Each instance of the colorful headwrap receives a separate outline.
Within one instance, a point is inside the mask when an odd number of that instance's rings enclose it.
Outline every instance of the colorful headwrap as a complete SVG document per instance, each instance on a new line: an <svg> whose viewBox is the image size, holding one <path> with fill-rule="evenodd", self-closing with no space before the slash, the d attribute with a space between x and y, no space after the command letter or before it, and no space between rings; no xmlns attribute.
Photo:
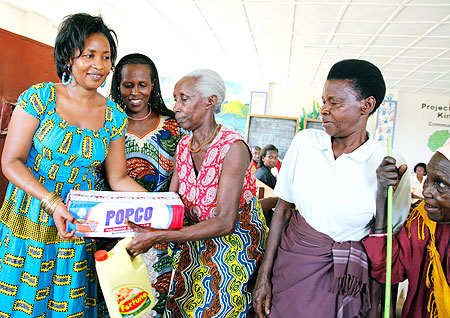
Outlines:
<svg viewBox="0 0 450 318"><path fill-rule="evenodd" d="M441 153L443 155L450 161L450 137L445 144L441 147L436 150L436 151Z"/></svg>

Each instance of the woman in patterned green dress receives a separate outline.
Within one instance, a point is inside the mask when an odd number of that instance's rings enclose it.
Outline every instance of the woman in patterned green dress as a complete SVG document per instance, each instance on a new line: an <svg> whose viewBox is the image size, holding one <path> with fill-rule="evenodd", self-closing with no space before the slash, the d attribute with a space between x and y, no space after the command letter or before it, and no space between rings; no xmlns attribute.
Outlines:
<svg viewBox="0 0 450 318"><path fill-rule="evenodd" d="M131 191L146 191L127 175L124 151L124 135L128 121L122 109L115 103L98 94L97 89L106 79L116 58L116 45L113 31L106 26L100 17L94 17L87 14L77 14L66 17L60 27L55 44L55 57L57 72L63 83L43 83L32 86L21 95L12 116L2 158L2 170L10 182L0 213L0 317L96 317L96 296L93 242L89 239L73 239L73 232L69 233L65 230L67 222L77 223L61 201L71 189L90 190L94 185L94 168L104 161L110 183L114 190Z"/></svg>
<svg viewBox="0 0 450 318"><path fill-rule="evenodd" d="M111 91L111 98L123 107L129 118L129 123L125 138L125 151L129 175L150 192L168 191L171 178L173 172L175 151L179 141L183 136L182 130L174 118L174 113L166 107L161 95L158 72L152 60L143 54L130 54L123 57L118 63L113 76ZM157 304L151 316L161 317L165 306L171 275L171 260L167 251L167 244L160 244L155 246L143 256L153 280L153 286L156 290ZM109 186L102 172L96 183L96 190L109 190ZM103 316L104 310L99 305L99 315Z"/></svg>
<svg viewBox="0 0 450 318"><path fill-rule="evenodd" d="M188 74L177 82L174 89L175 104L174 109L178 121L183 128L192 131L191 135L184 137L177 146L176 167L171 183L170 189L179 193L185 207L185 220L190 224L181 229L171 230L154 229L137 225L131 222L126 223L136 232L133 241L126 247L132 257L145 252L153 245L168 242L182 242L182 250L176 258L177 264L164 316L177 318L208 317L224 318L228 317L245 318L252 305L252 296L249 281L258 266L263 254L267 229L262 211L256 197L256 181L252 164L250 148L242 136L217 123L213 114L219 113L225 97L226 88L222 76L211 70L198 70Z"/></svg>

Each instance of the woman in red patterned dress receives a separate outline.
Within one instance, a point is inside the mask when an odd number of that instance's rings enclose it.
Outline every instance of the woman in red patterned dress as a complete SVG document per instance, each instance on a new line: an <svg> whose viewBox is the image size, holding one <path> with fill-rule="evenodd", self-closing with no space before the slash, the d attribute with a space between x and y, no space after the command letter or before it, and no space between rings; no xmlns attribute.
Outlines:
<svg viewBox="0 0 450 318"><path fill-rule="evenodd" d="M218 317L245 317L252 304L252 296L248 289L248 282L260 261L265 246L266 224L256 197L256 187L250 148L240 135L216 123L213 113L218 113L225 96L225 83L218 73L210 70L198 70L188 74L177 82L174 91L175 105L174 109L177 120L181 127L193 132L181 140L177 147L176 172L173 176L170 189L179 193L186 207L185 217L191 225L178 230L157 230L138 226L129 222L130 226L137 232L134 239L127 248L131 256L135 256L148 250L153 244L169 242L184 242L166 308L165 317L195 317L199 316Z"/></svg>

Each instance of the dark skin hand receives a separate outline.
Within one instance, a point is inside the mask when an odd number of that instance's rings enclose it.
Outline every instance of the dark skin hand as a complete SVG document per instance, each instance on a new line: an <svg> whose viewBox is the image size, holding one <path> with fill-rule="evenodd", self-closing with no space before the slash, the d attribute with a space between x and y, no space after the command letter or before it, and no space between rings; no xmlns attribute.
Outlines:
<svg viewBox="0 0 450 318"><path fill-rule="evenodd" d="M287 225L293 213L296 213L294 209L294 205L281 199L280 198L275 208L271 224L263 261L259 270L257 280L253 294L253 306L257 314L258 318L262 318L270 314L271 301L272 297L272 287L271 280L273 263L275 259L278 247L281 239L281 235L284 229Z"/></svg>
<svg viewBox="0 0 450 318"><path fill-rule="evenodd" d="M213 238L232 234L235 230L238 215L240 199L242 195L243 183L246 171L250 164L250 154L246 145L242 142L238 141L231 146L224 160L222 173L219 182L217 198L217 215L213 218L207 219L193 225L184 227L179 229L154 229L137 225L127 220L127 224L135 233L134 238L127 247L128 253L134 257L149 250L154 244L162 244L170 242L178 242L195 241ZM170 191L177 192L179 180L176 172L172 177Z"/></svg>
<svg viewBox="0 0 450 318"><path fill-rule="evenodd" d="M265 198L259 199L259 202L263 211L266 211L275 208L276 205L278 201L278 197L269 197Z"/></svg>
<svg viewBox="0 0 450 318"><path fill-rule="evenodd" d="M377 175L377 185L376 214L376 219L374 227L375 228L374 232L375 234L382 233L386 231L387 221L387 191L389 186L393 186L394 192L398 186L402 177L407 169L407 165L404 164L397 168L395 159L387 156L382 161L376 171Z"/></svg>
<svg viewBox="0 0 450 318"><path fill-rule="evenodd" d="M138 236L140 240L135 240L133 244L130 244L127 248L128 252L130 256L135 257L139 255L148 251L150 246L156 245L157 237L157 233L166 230L158 230L148 227L144 227L140 225L134 223L126 219L126 225L130 227L135 233L135 237Z"/></svg>

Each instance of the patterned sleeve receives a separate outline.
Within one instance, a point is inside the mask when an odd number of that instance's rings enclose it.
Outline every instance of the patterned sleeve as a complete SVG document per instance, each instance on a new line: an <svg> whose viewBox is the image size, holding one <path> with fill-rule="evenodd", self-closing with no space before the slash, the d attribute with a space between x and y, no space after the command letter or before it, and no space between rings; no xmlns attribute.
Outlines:
<svg viewBox="0 0 450 318"><path fill-rule="evenodd" d="M191 132L186 130L183 128L177 123L178 127L178 139L180 140L186 135L192 134L191 133Z"/></svg>
<svg viewBox="0 0 450 318"><path fill-rule="evenodd" d="M120 138L120 137L124 136L127 130L128 122L128 118L126 114L122 108L117 104L113 102L109 101L108 100L108 105L109 107L111 104L112 109L112 127L111 140L115 140Z"/></svg>
<svg viewBox="0 0 450 318"><path fill-rule="evenodd" d="M48 102L55 99L54 89L51 89L48 83L41 83L32 86L22 93L19 97L16 106L21 108L25 110L29 114L38 119L41 119L41 116L45 113L47 106Z"/></svg>
<svg viewBox="0 0 450 318"><path fill-rule="evenodd" d="M396 284L403 281L407 278L407 268L412 264L420 264L424 258L427 240L417 240L413 234L412 239L410 233L406 226L403 226L398 234L393 236L392 241L392 261L391 284ZM386 272L387 236L369 236L361 240L364 246L370 261L370 270L372 277L381 283L386 283ZM414 223L414 229L411 227L411 233L418 233L417 222Z"/></svg>

